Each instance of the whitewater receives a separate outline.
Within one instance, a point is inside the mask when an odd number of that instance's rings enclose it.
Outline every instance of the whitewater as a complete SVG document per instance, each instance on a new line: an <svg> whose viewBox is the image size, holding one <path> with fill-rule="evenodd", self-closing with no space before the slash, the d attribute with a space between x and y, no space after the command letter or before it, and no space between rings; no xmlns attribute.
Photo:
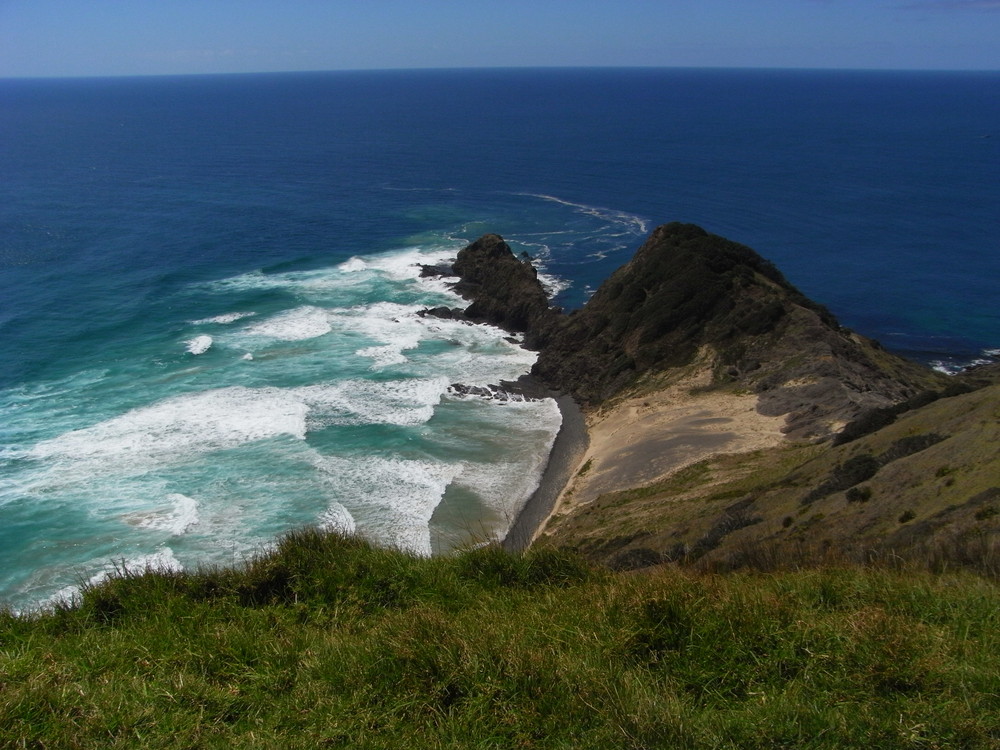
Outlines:
<svg viewBox="0 0 1000 750"><path fill-rule="evenodd" d="M502 536L538 482L561 419L554 400L504 401L452 391L452 384L486 386L526 375L535 357L499 328L419 315L426 307L465 305L442 281L420 278L420 266L443 264L454 258L454 248L407 249L350 260L327 269L266 275L254 272L201 285L201 294L223 296L281 289L290 303L285 309L235 310L192 321L172 341L174 351L140 351L135 355L173 363L129 387L145 391L145 402L124 408L133 399L114 392L123 385L110 371L74 374L65 380L0 393L8 446L0 456L0 506L7 519L27 519L43 505L52 522L45 533L10 540L3 551L3 589L16 601L41 601L73 593L73 578L93 579L117 560L127 566L230 564L265 549L281 531L308 523L339 530L424 555ZM30 573L15 563L14 555L37 561ZM118 369L141 371L144 363L136 361Z"/></svg>

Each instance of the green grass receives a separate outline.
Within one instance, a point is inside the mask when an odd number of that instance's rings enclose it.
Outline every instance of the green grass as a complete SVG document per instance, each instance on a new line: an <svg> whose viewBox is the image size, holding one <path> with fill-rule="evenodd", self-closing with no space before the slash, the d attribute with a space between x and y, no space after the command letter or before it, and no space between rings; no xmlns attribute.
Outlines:
<svg viewBox="0 0 1000 750"><path fill-rule="evenodd" d="M353 748L898 748L1000 747L1000 586L980 577L854 568L718 575L673 570L641 575L600 573L562 551L538 550L512 556L492 546L431 560L372 547L360 541L303 530L285 538L276 551L237 570L129 573L87 589L79 605L28 616L0 615L0 747L52 748L348 747Z"/></svg>

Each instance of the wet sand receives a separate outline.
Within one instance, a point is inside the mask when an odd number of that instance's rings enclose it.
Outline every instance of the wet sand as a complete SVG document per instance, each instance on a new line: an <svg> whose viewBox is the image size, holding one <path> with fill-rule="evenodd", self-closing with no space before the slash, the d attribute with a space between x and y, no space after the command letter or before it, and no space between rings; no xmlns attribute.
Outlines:
<svg viewBox="0 0 1000 750"><path fill-rule="evenodd" d="M538 487L525 504L502 543L503 548L510 550L523 550L529 546L552 513L559 497L577 469L589 446L589 438L585 417L575 401L568 395L555 396L562 415L562 424L553 444L547 464Z"/></svg>

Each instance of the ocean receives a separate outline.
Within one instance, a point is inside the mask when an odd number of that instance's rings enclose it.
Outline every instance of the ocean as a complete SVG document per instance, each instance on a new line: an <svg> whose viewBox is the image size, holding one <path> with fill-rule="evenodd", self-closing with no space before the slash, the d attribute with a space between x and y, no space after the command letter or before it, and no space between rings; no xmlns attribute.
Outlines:
<svg viewBox="0 0 1000 750"><path fill-rule="evenodd" d="M608 69L347 72L103 79L0 79L0 603L22 609L67 598L117 565L185 568L238 562L267 548L284 530L312 523L353 532L426 555L502 536L541 475L561 418L553 401L498 401L454 393L451 384L486 385L527 372L535 357L500 330L419 316L424 307L462 304L443 281L420 277L418 265L444 263L480 234L495 231L538 261L557 305L575 309L661 222L689 221L755 248L846 325L905 355L947 371L996 358L1000 344L1000 73Z"/></svg>

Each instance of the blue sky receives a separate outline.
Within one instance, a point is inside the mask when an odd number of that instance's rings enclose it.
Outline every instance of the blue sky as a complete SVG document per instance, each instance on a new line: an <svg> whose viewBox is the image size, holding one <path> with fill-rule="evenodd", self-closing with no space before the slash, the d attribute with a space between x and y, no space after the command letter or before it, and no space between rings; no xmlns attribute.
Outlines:
<svg viewBox="0 0 1000 750"><path fill-rule="evenodd" d="M0 0L0 77L159 74L428 67L581 66L679 66L940 69L1000 69L1000 0L364 0Z"/></svg>

